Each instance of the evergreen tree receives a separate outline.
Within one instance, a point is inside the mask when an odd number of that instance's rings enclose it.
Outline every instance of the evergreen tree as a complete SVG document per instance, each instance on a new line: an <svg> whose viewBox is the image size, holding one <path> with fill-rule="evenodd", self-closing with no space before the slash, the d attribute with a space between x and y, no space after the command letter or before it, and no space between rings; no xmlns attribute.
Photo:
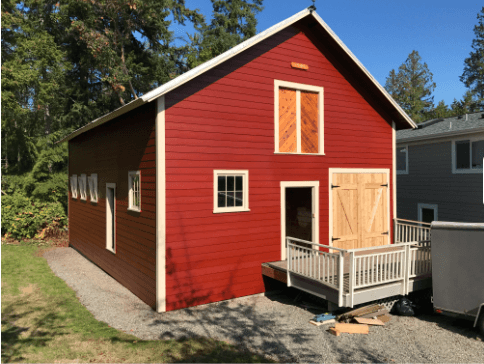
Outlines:
<svg viewBox="0 0 484 364"><path fill-rule="evenodd" d="M481 108L484 108L484 6L477 15L478 23L474 28L475 38L472 42L472 47L473 51L471 52L469 57L465 59L464 71L460 78L460 79L472 93Z"/></svg>
<svg viewBox="0 0 484 364"><path fill-rule="evenodd" d="M188 68L192 68L211 59L235 46L241 42L255 35L257 23L256 15L264 8L262 6L263 0L211 0L213 7L212 19L209 25L203 23L196 28L197 32L194 36L189 36L190 44L187 60L187 64Z"/></svg>
<svg viewBox="0 0 484 364"><path fill-rule="evenodd" d="M434 106L432 93L436 86L433 80L433 76L426 63L422 63L422 60L418 52L414 50L408 57L404 63L399 67L398 72L391 70L385 84L385 88L411 118L416 122L421 122L427 119Z"/></svg>

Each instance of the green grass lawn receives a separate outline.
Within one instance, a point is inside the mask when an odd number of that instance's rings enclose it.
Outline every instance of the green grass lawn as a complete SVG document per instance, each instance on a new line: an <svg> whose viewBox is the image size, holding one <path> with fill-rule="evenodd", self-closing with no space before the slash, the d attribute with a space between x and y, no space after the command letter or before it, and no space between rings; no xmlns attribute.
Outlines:
<svg viewBox="0 0 484 364"><path fill-rule="evenodd" d="M2 245L1 258L2 333L1 354L2 362L156 362L268 362L260 356L240 350L226 343L204 338L180 340L145 341L110 327L105 323L97 321L93 316L77 299L74 291L62 280L53 274L46 261L39 253L39 247L27 244L18 245Z"/></svg>

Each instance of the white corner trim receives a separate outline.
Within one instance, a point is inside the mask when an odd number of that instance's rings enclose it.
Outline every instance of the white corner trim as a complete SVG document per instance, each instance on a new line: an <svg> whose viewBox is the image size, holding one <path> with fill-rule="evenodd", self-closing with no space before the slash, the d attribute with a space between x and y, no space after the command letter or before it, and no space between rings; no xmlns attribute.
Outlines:
<svg viewBox="0 0 484 364"><path fill-rule="evenodd" d="M156 308L157 312L166 312L166 185L165 132L165 97L164 95L157 98L157 113L155 125L156 135L155 139L156 145L156 222Z"/></svg>
<svg viewBox="0 0 484 364"><path fill-rule="evenodd" d="M396 176L397 172L396 149L397 151L396 142L396 124L393 120L392 123L392 152L393 156L392 160L393 164L392 169L392 181L393 185L392 188L393 210L393 219L397 218L397 180ZM407 148L407 173L408 171L408 146Z"/></svg>
<svg viewBox="0 0 484 364"><path fill-rule="evenodd" d="M418 220L421 221L422 221L422 209L424 208L429 209L433 209L434 211L434 221L438 221L438 205L436 204L418 203Z"/></svg>
<svg viewBox="0 0 484 364"><path fill-rule="evenodd" d="M406 169L404 170L396 170L397 174L409 174L409 156L408 145L399 145L399 146L395 148L397 149L395 155L395 157L397 153L399 153L398 149L405 148L406 152ZM395 168L397 168L398 167L396 163Z"/></svg>
<svg viewBox="0 0 484 364"><path fill-rule="evenodd" d="M329 215L329 226L328 230L329 232L328 241L327 245L332 246L333 224L333 197L331 185L332 185L332 175L339 173L382 173L386 174L389 187L391 186L390 175L390 169L386 168L367 168L369 169L361 168L329 168L328 174L328 178L329 208L328 207ZM389 230L391 227L390 214L390 188L387 189L387 224ZM387 244L391 244L391 235L389 232L388 236L388 240Z"/></svg>
<svg viewBox="0 0 484 364"><path fill-rule="evenodd" d="M289 187L297 188L300 187L308 187L312 188L312 212L313 216L312 233L312 243L319 243L319 181L281 181L280 184L281 227L281 260L286 260L286 231L285 208L286 204L285 197L285 189ZM318 249L314 245L313 248Z"/></svg>
<svg viewBox="0 0 484 364"><path fill-rule="evenodd" d="M296 154L307 155L324 155L324 89L323 87L304 84L285 81L275 79L274 82L274 154L288 154L292 155ZM297 144L296 153L279 152L279 87L294 89L296 92L296 120L297 124L296 128L297 132ZM310 91L318 94L318 153L301 153L301 100L300 91Z"/></svg>

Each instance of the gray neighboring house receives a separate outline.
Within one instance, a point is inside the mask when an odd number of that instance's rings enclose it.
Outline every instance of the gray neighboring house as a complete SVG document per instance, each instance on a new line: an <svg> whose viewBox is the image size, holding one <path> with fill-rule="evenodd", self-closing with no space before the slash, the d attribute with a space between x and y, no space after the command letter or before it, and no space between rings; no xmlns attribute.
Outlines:
<svg viewBox="0 0 484 364"><path fill-rule="evenodd" d="M396 132L397 152L397 216L403 219L423 221L427 222L436 221L484 222L483 177L484 139L484 111L450 118L429 120L418 125L417 129L400 130Z"/></svg>

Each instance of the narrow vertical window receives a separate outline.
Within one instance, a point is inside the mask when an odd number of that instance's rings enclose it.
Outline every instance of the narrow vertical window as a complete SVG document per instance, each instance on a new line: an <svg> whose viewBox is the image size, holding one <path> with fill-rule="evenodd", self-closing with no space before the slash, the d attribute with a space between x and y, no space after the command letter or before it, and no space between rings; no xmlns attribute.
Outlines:
<svg viewBox="0 0 484 364"><path fill-rule="evenodd" d="M141 194L140 190L141 184L141 178L140 171L130 171L129 174L129 205L128 209L135 211L141 211Z"/></svg>
<svg viewBox="0 0 484 364"><path fill-rule="evenodd" d="M86 188L87 183L87 179L85 174L81 174L80 178L79 176L78 179L79 191L81 201L82 200L87 200L87 186Z"/></svg>
<svg viewBox="0 0 484 364"><path fill-rule="evenodd" d="M400 174L407 174L408 172L408 148L406 145L405 147L401 147L397 148L397 153L396 157L397 163L397 173Z"/></svg>
<svg viewBox="0 0 484 364"><path fill-rule="evenodd" d="M76 174L75 174L70 177L70 179L71 195L73 199L77 199L78 195L78 179Z"/></svg>
<svg viewBox="0 0 484 364"><path fill-rule="evenodd" d="M89 191L90 195L90 201L94 203L94 202L98 202L98 195L97 178L97 174L91 174L88 178Z"/></svg>
<svg viewBox="0 0 484 364"><path fill-rule="evenodd" d="M248 171L237 171L215 170L214 173L214 213L245 211L249 211L248 204Z"/></svg>
<svg viewBox="0 0 484 364"><path fill-rule="evenodd" d="M116 253L116 183L106 183L106 249L112 251L110 252Z"/></svg>

